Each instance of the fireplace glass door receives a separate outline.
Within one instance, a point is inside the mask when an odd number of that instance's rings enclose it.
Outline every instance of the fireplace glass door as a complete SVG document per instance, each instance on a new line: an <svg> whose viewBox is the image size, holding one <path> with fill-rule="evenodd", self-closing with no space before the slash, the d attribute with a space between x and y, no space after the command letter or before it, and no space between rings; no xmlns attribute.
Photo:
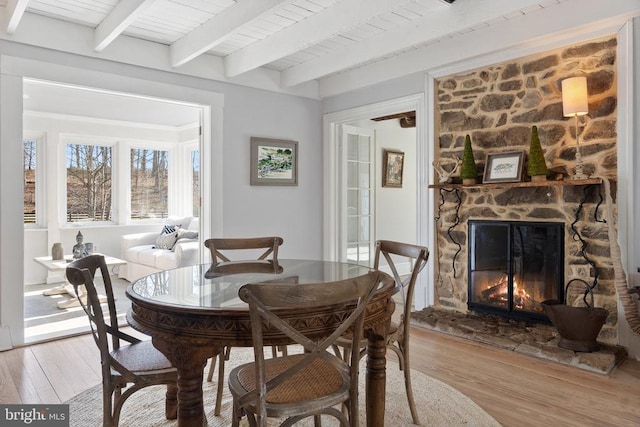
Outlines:
<svg viewBox="0 0 640 427"><path fill-rule="evenodd" d="M517 222L499 221L477 221L469 220L469 272L468 276L469 290L468 306L470 310L495 313L503 316L522 319L548 321L541 305L542 301L550 299L563 300L564 254L564 225L560 223Z"/></svg>

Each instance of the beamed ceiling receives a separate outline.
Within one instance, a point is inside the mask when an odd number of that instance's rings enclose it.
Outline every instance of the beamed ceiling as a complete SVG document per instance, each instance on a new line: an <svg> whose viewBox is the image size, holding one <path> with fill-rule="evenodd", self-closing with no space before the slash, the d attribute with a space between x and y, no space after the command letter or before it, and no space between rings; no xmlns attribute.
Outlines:
<svg viewBox="0 0 640 427"><path fill-rule="evenodd" d="M460 57L469 56L467 41L477 32L511 23L514 28L531 25L525 18L537 19L541 27L552 25L546 17L568 15L555 31L581 24L575 16L588 15L585 9L603 9L592 13L603 19L610 15L628 14L634 2L628 0L292 0L0 0L4 15L2 39L19 43L222 81L255 86L261 78L266 88L308 96L323 97L337 93L336 84L352 81L352 87L370 83L359 77L364 69L385 71L378 79L383 80L414 71L411 66L401 70L391 70L390 61L414 58L417 53L425 52L425 58L440 45L444 51L450 51L451 41L460 40ZM541 36L530 29L531 37ZM583 21L592 22L593 18L586 16Z"/></svg>

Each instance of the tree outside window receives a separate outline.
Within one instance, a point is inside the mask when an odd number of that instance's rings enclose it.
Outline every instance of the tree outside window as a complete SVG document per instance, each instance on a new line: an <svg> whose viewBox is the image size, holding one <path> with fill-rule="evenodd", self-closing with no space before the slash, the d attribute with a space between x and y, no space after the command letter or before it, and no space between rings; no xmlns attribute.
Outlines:
<svg viewBox="0 0 640 427"><path fill-rule="evenodd" d="M112 217L112 147L98 145L68 144L66 150L67 184L67 210L66 214L68 222L101 221L110 221Z"/></svg>
<svg viewBox="0 0 640 427"><path fill-rule="evenodd" d="M24 180L24 199L23 212L24 224L36 224L36 174L37 160L36 156L37 150L37 141L34 139L25 139L23 143Z"/></svg>
<svg viewBox="0 0 640 427"><path fill-rule="evenodd" d="M131 149L130 165L131 175L131 219L164 218L168 216L168 151L164 151L139 148Z"/></svg>

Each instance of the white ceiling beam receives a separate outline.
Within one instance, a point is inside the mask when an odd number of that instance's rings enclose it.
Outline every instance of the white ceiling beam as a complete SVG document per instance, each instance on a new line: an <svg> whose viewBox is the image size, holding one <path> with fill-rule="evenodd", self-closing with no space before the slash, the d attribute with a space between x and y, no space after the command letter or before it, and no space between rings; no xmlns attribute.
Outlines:
<svg viewBox="0 0 640 427"><path fill-rule="evenodd" d="M172 67L178 67L218 45L233 35L244 25L258 18L277 7L281 8L293 2L293 0L243 0L236 3L232 6L226 8L203 24L173 43L170 48L171 54L171 63Z"/></svg>
<svg viewBox="0 0 640 427"><path fill-rule="evenodd" d="M94 50L99 53L106 48L117 37L139 17L141 13L153 4L157 0L126 0L118 3L112 11L95 30L94 35Z"/></svg>
<svg viewBox="0 0 640 427"><path fill-rule="evenodd" d="M454 34L460 32L496 17L496 11L503 15L509 14L540 3L540 0L485 0L481 2L474 0L458 0L450 6L436 9L431 13L426 15L420 20L351 45L345 48L290 68L282 72L282 87L289 87L357 66L369 61L373 58L389 56L400 50L441 38L448 34Z"/></svg>
<svg viewBox="0 0 640 427"><path fill-rule="evenodd" d="M352 28L363 22L400 6L409 0L398 1L378 0L343 0L319 12L266 38L252 44L239 51L232 53L225 58L225 68L227 77L233 77L309 47L338 34L346 29ZM435 4L435 8L448 8L443 4Z"/></svg>
<svg viewBox="0 0 640 427"><path fill-rule="evenodd" d="M30 0L8 0L5 9L5 28L7 34L14 34L23 16L27 6Z"/></svg>

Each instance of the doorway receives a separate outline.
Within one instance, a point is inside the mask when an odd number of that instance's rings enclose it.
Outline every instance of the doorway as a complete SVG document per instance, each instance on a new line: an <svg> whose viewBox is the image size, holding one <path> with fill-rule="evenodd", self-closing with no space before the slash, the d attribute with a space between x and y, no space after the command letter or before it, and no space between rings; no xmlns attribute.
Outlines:
<svg viewBox="0 0 640 427"><path fill-rule="evenodd" d="M348 185L347 160L344 143L349 134L345 129L368 128L372 130L376 127L372 119L383 116L392 115L406 111L416 111L416 125L411 158L405 157L405 166L412 165L412 172L404 171L403 186L410 181L412 186L413 212L406 213L405 217L414 222L414 226L408 237L404 235L395 239L428 246L430 225L427 219L428 205L427 176L429 155L426 145L423 104L423 94L406 97L334 113L327 114L323 117L325 173L324 226L324 258L330 260L354 261L346 255L354 252L350 239L365 228L369 229L369 239L359 239L367 235L358 236L358 262L373 262L372 257L359 256L363 252L373 253L373 244L377 238L393 239L394 219L385 220L385 215L389 213L394 214L392 198L400 193L393 193L394 188L382 188L383 153L385 149L397 149L386 142L382 145L377 141L373 143L371 164L368 178L374 191L367 197L371 211L368 218L359 217L357 224L348 214L348 209L355 213L352 202L356 193L360 196L361 187L353 188ZM428 288L429 278L423 277L418 284L415 301L416 307L421 308L430 303ZM358 197L358 202L364 206L363 197ZM352 192L354 196L349 200L348 192ZM350 219L354 227L347 226ZM362 131L355 131L356 134L362 135ZM354 230L347 237L349 229ZM380 206L387 208L384 212Z"/></svg>
<svg viewBox="0 0 640 427"><path fill-rule="evenodd" d="M25 146L24 319L24 342L31 343L88 331L86 316L70 292L58 292L60 280L64 282L63 271L42 267L43 263L33 261L49 254L53 243L61 243L68 256L79 229L95 251L109 257L120 257L120 235L158 229L158 222L168 215L202 216L200 202L201 196L200 157L203 142L201 133L203 110L201 106L175 101L25 78L23 85L23 137ZM94 205L83 211L82 189L90 184L70 187L70 170L79 171L85 170L95 184L93 169L98 169L98 159L89 156L93 150L101 153L101 169L109 171L99 184L88 189L90 194L99 194L90 200L103 200L98 216ZM119 319L123 320L129 305L124 292L129 283L117 276L119 265L111 267ZM131 177L148 161L150 178L160 183L154 191ZM145 210L144 205L154 208Z"/></svg>

